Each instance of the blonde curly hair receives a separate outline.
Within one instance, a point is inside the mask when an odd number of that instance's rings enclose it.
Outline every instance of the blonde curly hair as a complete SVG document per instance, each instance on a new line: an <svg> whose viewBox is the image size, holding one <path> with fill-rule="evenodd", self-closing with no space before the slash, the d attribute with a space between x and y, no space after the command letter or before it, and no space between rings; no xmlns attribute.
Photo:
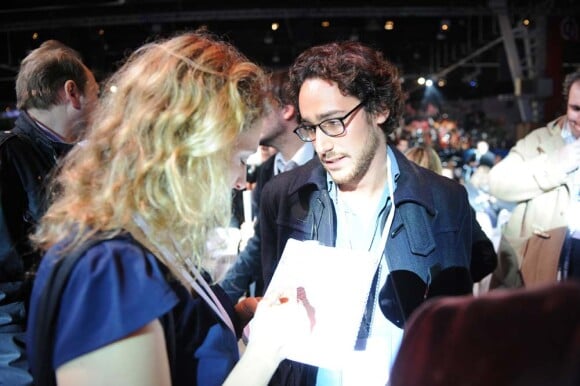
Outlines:
<svg viewBox="0 0 580 386"><path fill-rule="evenodd" d="M111 238L123 232L126 227L133 226L136 213L145 220L151 232L161 244L167 243L166 236L176 242L185 259L193 259L198 267L206 253L206 242L209 232L228 223L231 211L231 189L229 177L229 164L238 136L248 130L263 114L267 78L262 69L248 60L236 48L204 31L182 33L172 38L149 43L135 51L124 64L109 80L84 144L76 146L65 159L56 182L58 193L38 227L33 239L40 249L46 250L65 238L71 238L67 250L72 250L90 238ZM181 267L186 267L186 261L179 261Z"/></svg>

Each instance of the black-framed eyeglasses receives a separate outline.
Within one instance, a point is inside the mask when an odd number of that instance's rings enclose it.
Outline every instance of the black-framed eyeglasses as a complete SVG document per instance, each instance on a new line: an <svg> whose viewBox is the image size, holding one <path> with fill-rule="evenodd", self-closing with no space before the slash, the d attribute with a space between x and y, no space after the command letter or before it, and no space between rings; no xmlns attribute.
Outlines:
<svg viewBox="0 0 580 386"><path fill-rule="evenodd" d="M324 120L319 123L314 125L301 124L293 131L303 142L313 142L316 138L316 129L320 128L325 135L332 137L340 136L345 132L346 128L344 121L351 115L364 105L364 101L362 101L342 117L338 118L331 118Z"/></svg>

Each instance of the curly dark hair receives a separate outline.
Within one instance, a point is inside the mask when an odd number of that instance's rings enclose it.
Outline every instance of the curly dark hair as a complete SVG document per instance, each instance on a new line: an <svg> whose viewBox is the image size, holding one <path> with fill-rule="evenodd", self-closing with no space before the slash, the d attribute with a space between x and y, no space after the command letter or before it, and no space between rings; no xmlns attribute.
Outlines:
<svg viewBox="0 0 580 386"><path fill-rule="evenodd" d="M358 42L349 41L334 42L310 48L300 54L289 70L288 94L293 104L298 108L298 94L303 83L306 79L317 78L336 82L340 91L345 95L353 96L364 102L365 111L372 114L381 112L389 111L389 118L380 126L387 137L398 126L404 104L403 94L397 68L385 58L381 52Z"/></svg>

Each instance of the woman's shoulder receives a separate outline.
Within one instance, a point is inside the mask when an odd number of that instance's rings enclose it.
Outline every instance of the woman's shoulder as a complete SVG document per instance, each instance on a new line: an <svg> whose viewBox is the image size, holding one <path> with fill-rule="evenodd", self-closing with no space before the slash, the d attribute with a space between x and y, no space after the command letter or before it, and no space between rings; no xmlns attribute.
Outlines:
<svg viewBox="0 0 580 386"><path fill-rule="evenodd" d="M73 255L77 255L77 261L72 271L71 277L80 270L85 272L95 274L105 269L115 271L126 270L128 265L158 265L155 258L142 246L129 235L122 234L109 239L95 240L90 240L79 246L73 249L68 250L67 240L63 240L49 249L43 257L38 273L42 277L49 274L52 269L62 261L66 259L72 258Z"/></svg>
<svg viewBox="0 0 580 386"><path fill-rule="evenodd" d="M166 274L161 263L150 253L130 237L119 236L114 238L100 241L92 245L80 255L68 279L61 301L55 356L56 361L61 363L122 338L168 312L180 301L168 282ZM87 326L91 326L91 332L87 333Z"/></svg>

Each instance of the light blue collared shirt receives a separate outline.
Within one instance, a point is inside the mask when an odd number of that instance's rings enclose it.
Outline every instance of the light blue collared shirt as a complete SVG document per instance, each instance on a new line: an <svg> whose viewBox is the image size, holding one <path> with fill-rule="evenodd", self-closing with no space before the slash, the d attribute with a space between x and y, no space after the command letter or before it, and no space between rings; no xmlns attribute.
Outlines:
<svg viewBox="0 0 580 386"><path fill-rule="evenodd" d="M285 160L280 152L276 153L274 163L275 161L274 176L282 172L286 171L286 167L288 163L292 161L298 166L302 165L306 163L312 159L314 155L314 150L313 146L311 142L306 142L294 155L290 160Z"/></svg>
<svg viewBox="0 0 580 386"><path fill-rule="evenodd" d="M388 381L390 370L396 356L404 332L382 316L378 303L378 294L389 273L385 258L380 263L378 284L375 289L375 303L373 309L373 315L364 351L355 351L353 346L353 352L348 365L341 370L318 368L316 386L347 386L363 384L384 384ZM385 182L385 187L378 205L370 221L359 214L344 208L344 203L338 200L338 187L327 172L327 186L337 214L337 228L336 247L367 250L373 253L380 253L385 246L380 243L382 232L386 222L389 207L390 193L389 184ZM387 147L387 153L390 163L390 171L389 178L393 179L393 187L396 191L396 182L400 174L399 168L392 150Z"/></svg>
<svg viewBox="0 0 580 386"><path fill-rule="evenodd" d="M375 212L374 218L376 219L372 224L366 221L349 208L344 208L344 202L339 203L338 196L338 189L337 185L332 179L329 173L327 173L327 185L330 197L334 205L338 217L337 226L336 246L355 249L359 249L371 251L381 247L380 245L374 245L380 241L384 224L386 220L390 192L388 183L386 183L380 200ZM396 191L396 182L400 173L399 168L394 155L391 149L387 146L387 155L391 164L390 178L393 178L393 186ZM338 214L343 212L347 219L347 225L340 219L345 217Z"/></svg>

